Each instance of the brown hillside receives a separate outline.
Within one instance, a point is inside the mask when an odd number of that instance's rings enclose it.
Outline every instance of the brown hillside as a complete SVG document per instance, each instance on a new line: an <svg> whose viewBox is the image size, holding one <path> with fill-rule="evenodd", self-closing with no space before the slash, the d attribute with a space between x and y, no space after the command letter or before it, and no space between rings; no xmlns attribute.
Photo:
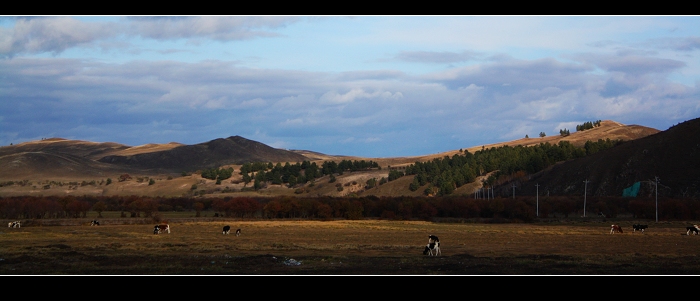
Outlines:
<svg viewBox="0 0 700 301"><path fill-rule="evenodd" d="M424 187L412 193L407 187L413 177L405 177L371 189L365 189L366 181L371 178L388 178L389 167L393 168L458 154L459 150L423 156L407 157L372 158L329 155L306 150L285 150L273 148L261 143L236 136L193 145L186 145L173 142L166 144L148 144L134 147L111 142L101 143L55 138L27 142L11 146L0 147L0 181L19 181L26 180L47 181L100 181L110 178L116 181L112 185L67 191L63 189L31 190L31 194L60 195L66 193L108 195L157 195L179 196L194 192L189 189L195 184L209 195L258 195L267 196L278 195L301 196L343 196L353 194L364 196L407 196L422 195ZM195 174L182 177L181 172L215 167L230 166L237 170L246 162L300 162L306 160L313 161L320 165L325 161L362 160L377 162L383 169L359 172L347 172L337 177L344 190L338 191L335 183L328 183L328 177L318 179L313 187L306 187L305 192L300 194L295 193L296 188L289 188L279 185L271 185L260 191L239 191L245 186L236 172L229 182L218 185ZM555 136L523 139L495 144L465 148L471 152L475 152L483 147L496 147L506 145L533 145L546 142L555 143L565 140L581 146L588 140L609 139L634 140L659 132L655 129L634 125L623 125L613 121L603 121L600 127L581 132L576 132L567 137ZM128 181L116 183L117 178L124 172L136 177L156 179L156 185L148 185L147 181ZM20 189L14 185L0 188L0 196L28 193L27 187ZM460 187L455 193L462 194L471 194L480 187L480 181Z"/></svg>
<svg viewBox="0 0 700 301"><path fill-rule="evenodd" d="M274 148L261 143L238 136L234 136L224 139L222 138L203 143L192 145L180 145L167 150L155 151L130 155L112 155L103 157L97 161L116 165L164 172L193 171L209 168L217 168L224 165L241 164L248 162L300 162L308 159L304 156L290 151Z"/></svg>
<svg viewBox="0 0 700 301"><path fill-rule="evenodd" d="M111 177L116 179L116 175L127 173L138 174L138 170L111 165L80 157L68 154L40 152L23 152L19 153L0 156L0 181L10 181L33 180L37 181L50 180L54 180L61 181L105 179Z"/></svg>
<svg viewBox="0 0 700 301"><path fill-rule="evenodd" d="M543 143L557 144L560 141L566 141L571 143L576 146L581 147L588 141L598 141L598 139L622 140L625 141L633 140L648 136L659 132L659 130L639 125L626 125L610 120L604 120L599 127L583 131L574 132L567 136L555 135L543 137L529 138L523 138L515 140L490 144L466 147L461 150L474 153L485 148L508 146L531 146ZM451 157L457 154L461 154L459 149L428 155L405 157L383 158L356 158L354 159L372 160L378 162L380 166L384 167L389 166L397 167L402 166L407 166L416 162L424 162L447 156Z"/></svg>
<svg viewBox="0 0 700 301"><path fill-rule="evenodd" d="M172 149L176 147L182 146L185 144L173 142L165 144L151 144L153 143L137 146L131 147L117 151L112 152L108 154L104 154L101 156L93 158L95 159L99 159L107 155L127 156L148 153L163 151L167 151Z"/></svg>
<svg viewBox="0 0 700 301"><path fill-rule="evenodd" d="M591 141L595 142L599 139L621 140L626 141L642 138L659 132L659 130L639 125L626 125L610 120L603 120L600 126L588 130L573 132L568 136L552 135L543 137L527 138L523 138L511 141L469 147L462 149L473 153L484 148L488 148L506 146L519 146L517 145L528 146L536 145L543 143L557 144L561 141L566 141L578 147L584 146L587 141ZM459 150L455 150L433 155L417 157L420 161L428 161L437 158L459 154Z"/></svg>
<svg viewBox="0 0 700 301"><path fill-rule="evenodd" d="M649 196L654 195L654 177L660 177L659 196L699 198L700 194L700 127L700 117L674 126L665 131L627 142L615 147L580 159L564 162L531 177L530 181L521 184L520 194L535 195L535 183L540 183L539 192L559 195L584 195L584 179L589 181L586 193L593 196L621 196L623 190L636 182L641 182L640 195Z"/></svg>
<svg viewBox="0 0 700 301"><path fill-rule="evenodd" d="M50 138L37 141L31 141L9 146L0 147L0 157L11 154L15 154L25 152L37 152L58 154L58 153L91 159L97 159L109 154L131 148L125 145L111 142L105 142L103 143L78 140L71 140L60 138Z"/></svg>

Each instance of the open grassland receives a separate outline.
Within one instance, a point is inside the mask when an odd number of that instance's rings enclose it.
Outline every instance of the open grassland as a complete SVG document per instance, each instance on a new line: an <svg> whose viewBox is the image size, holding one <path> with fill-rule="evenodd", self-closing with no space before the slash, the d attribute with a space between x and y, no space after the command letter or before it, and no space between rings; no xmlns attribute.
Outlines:
<svg viewBox="0 0 700 301"><path fill-rule="evenodd" d="M700 274L700 259L695 255L700 246L700 236L685 236L685 227L691 222L645 222L650 226L645 233L632 232L632 222L620 222L625 232L621 234L610 234L610 221L580 222L557 222L522 224L438 223L429 222L372 220L300 221L238 220L206 217L195 218L183 217L169 219L172 233L153 235L153 221L140 218L100 218L102 226L89 226L90 218L55 221L23 221L22 228L4 228L0 232L0 274L7 275L303 275L690 275ZM442 245L442 256L432 257L421 254L430 234L439 235ZM221 234L224 225L231 225L231 235ZM234 236L237 228L242 229L242 235Z"/></svg>

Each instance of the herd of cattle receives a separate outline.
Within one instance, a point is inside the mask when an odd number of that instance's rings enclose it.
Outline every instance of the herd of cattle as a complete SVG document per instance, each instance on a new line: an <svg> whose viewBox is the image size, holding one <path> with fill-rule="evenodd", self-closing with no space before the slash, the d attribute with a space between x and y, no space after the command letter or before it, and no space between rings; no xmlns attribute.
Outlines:
<svg viewBox="0 0 700 301"><path fill-rule="evenodd" d="M423 252L423 255L436 256L441 255L440 245L440 241L438 237L432 234L428 236L429 240ZM169 224L159 224L154 226L153 234L171 233ZM694 225L686 227L686 235L692 235L690 234L699 235L700 233L700 227L697 225ZM633 232L639 231L643 233L649 226L645 224L633 224L632 226ZM619 233L623 233L623 229L620 225L614 224L611 227L610 234ZM13 221L8 223L8 228L21 228L21 221ZM226 235L230 233L231 227L227 225L223 227L222 233ZM100 222L96 220L92 220L89 226L99 226ZM240 228L235 231L235 236L240 236L241 232Z"/></svg>
<svg viewBox="0 0 700 301"><path fill-rule="evenodd" d="M686 227L686 235L691 235L691 233L695 235L696 235L700 234L700 227L697 225L694 225ZM644 224L632 224L633 232L640 231L643 233L648 227L648 225ZM619 233L623 233L623 230L621 226L614 224L611 227L610 234Z"/></svg>

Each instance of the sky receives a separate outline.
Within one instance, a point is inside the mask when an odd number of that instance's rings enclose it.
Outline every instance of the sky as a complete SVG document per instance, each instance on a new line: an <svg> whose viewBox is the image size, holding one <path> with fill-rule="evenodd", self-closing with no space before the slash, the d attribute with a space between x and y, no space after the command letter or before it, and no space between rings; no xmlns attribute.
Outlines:
<svg viewBox="0 0 700 301"><path fill-rule="evenodd" d="M409 16L321 15L163 16L93 15L27 16L0 15L0 147L51 137L99 142L115 142L131 146L172 142L196 144L237 135L278 148L374 158L425 155L530 137L557 135L563 128L575 132L576 125L589 121L608 120L665 130L676 124L700 117L700 16Z"/></svg>

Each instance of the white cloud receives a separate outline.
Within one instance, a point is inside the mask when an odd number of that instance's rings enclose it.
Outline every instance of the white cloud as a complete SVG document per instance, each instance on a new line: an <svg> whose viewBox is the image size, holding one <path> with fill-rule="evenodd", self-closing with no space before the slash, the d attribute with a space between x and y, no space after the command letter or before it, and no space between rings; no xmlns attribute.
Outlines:
<svg viewBox="0 0 700 301"><path fill-rule="evenodd" d="M321 102L336 104L340 104L353 102L357 99L372 99L376 98L387 99L399 99L403 97L403 94L400 92L393 93L386 91L377 91L370 93L365 92L363 89L355 88L344 94L340 94L335 91L330 91L323 94L320 99Z"/></svg>
<svg viewBox="0 0 700 301"><path fill-rule="evenodd" d="M245 40L260 37L274 37L280 35L273 31L267 30L282 27L298 21L299 17L283 17L271 16L267 17L245 16L194 16L190 17L129 17L130 33L154 39L179 39L184 38L193 39L192 43L197 43L198 39L207 38L224 41L233 40Z"/></svg>
<svg viewBox="0 0 700 301"><path fill-rule="evenodd" d="M0 56L11 57L19 54L28 53L39 53L48 52L55 55L60 53L69 48L88 44L100 39L115 36L119 31L120 25L108 23L92 23L82 22L69 17L48 17L44 18L16 18L14 26L8 29L4 28L0 28Z"/></svg>
<svg viewBox="0 0 700 301"><path fill-rule="evenodd" d="M47 131L62 136L99 138L129 144L143 144L157 141L190 143L234 135L265 142L334 154L417 155L424 151L439 151L531 136L585 121L603 119L664 128L700 114L696 50L695 28L670 18L426 17L385 17L325 18L306 23L307 17L139 17L93 22L84 17L15 18L0 30L0 82L0 129L17 136L0 135L0 143L47 136ZM676 36L661 34L654 27L665 22L680 27Z"/></svg>
<svg viewBox="0 0 700 301"><path fill-rule="evenodd" d="M243 108L245 109L250 108L258 108L263 107L267 105L267 102L261 98L257 98L253 99L240 102L241 103L235 107L239 108Z"/></svg>

